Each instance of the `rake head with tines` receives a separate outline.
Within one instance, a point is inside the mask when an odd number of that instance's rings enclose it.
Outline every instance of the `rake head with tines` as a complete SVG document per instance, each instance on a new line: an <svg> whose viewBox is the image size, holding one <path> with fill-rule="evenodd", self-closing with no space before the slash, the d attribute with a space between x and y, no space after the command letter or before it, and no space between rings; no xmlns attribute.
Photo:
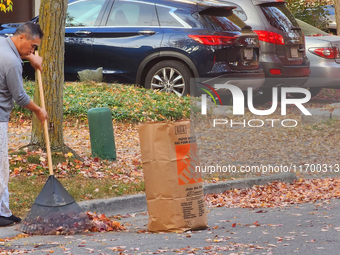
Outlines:
<svg viewBox="0 0 340 255"><path fill-rule="evenodd" d="M84 231L90 227L91 223L87 215L80 207L57 179L52 175L50 175L41 192L35 201L30 211L25 219L22 223L20 230L25 233L33 235L44 235L67 234L72 234Z"/></svg>

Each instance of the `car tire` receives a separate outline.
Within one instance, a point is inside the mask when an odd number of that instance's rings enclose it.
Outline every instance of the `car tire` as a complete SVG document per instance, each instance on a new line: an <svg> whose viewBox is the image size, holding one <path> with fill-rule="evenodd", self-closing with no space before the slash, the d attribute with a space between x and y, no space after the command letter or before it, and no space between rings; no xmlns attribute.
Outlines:
<svg viewBox="0 0 340 255"><path fill-rule="evenodd" d="M311 87L307 89L309 90L311 94L311 98L312 98L318 95L322 89L323 88L317 87ZM305 97L305 95L301 93L288 93L294 98L301 98Z"/></svg>
<svg viewBox="0 0 340 255"><path fill-rule="evenodd" d="M191 75L189 69L185 65L180 62L172 60L166 60L158 63L151 68L148 72L146 76L145 83L145 88L150 89L156 89L161 91L170 93L174 93L179 96L184 96L190 94L190 81Z"/></svg>

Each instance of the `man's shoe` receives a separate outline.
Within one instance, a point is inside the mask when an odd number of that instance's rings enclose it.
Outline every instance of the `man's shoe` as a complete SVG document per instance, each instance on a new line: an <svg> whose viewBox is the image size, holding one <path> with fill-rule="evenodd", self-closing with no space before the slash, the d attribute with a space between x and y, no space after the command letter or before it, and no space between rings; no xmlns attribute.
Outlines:
<svg viewBox="0 0 340 255"><path fill-rule="evenodd" d="M14 221L6 219L0 217L0 227L8 226L14 224Z"/></svg>
<svg viewBox="0 0 340 255"><path fill-rule="evenodd" d="M11 216L7 217L4 216L0 216L0 219L4 219L12 221L17 223L20 222L21 222L21 218L18 217L13 215L13 213Z"/></svg>

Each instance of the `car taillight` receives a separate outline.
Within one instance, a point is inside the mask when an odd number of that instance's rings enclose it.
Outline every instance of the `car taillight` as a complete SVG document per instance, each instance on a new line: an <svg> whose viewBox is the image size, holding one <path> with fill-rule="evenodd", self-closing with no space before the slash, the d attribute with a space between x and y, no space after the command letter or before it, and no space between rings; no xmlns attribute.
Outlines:
<svg viewBox="0 0 340 255"><path fill-rule="evenodd" d="M281 75L281 70L279 69L270 69L270 73L273 75Z"/></svg>
<svg viewBox="0 0 340 255"><path fill-rule="evenodd" d="M310 52L315 54L319 56L324 58L331 59L340 58L340 53L338 48L336 47L329 47L325 48L310 48L309 50Z"/></svg>
<svg viewBox="0 0 340 255"><path fill-rule="evenodd" d="M266 42L280 45L284 45L285 44L283 36L274 32L259 30L254 30L254 32L258 34L260 42L261 41L262 41Z"/></svg>
<svg viewBox="0 0 340 255"><path fill-rule="evenodd" d="M302 32L303 43L305 46L305 36L304 32Z"/></svg>
<svg viewBox="0 0 340 255"><path fill-rule="evenodd" d="M311 35L307 35L310 37L314 37L323 36L322 34L315 34Z"/></svg>
<svg viewBox="0 0 340 255"><path fill-rule="evenodd" d="M202 44L207 45L229 45L234 44L237 39L236 37L219 36L213 35L189 35L187 36Z"/></svg>

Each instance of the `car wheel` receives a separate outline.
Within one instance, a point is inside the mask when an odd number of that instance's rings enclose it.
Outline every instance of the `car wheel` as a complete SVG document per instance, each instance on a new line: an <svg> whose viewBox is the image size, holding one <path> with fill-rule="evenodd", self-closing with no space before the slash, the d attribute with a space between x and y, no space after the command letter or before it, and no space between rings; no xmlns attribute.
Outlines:
<svg viewBox="0 0 340 255"><path fill-rule="evenodd" d="M308 90L309 90L311 94L311 98L312 98L318 95L322 89L323 88L317 87L309 87ZM305 95L301 93L288 93L294 98L301 98L305 97Z"/></svg>
<svg viewBox="0 0 340 255"><path fill-rule="evenodd" d="M174 93L180 97L189 94L190 90L190 76L191 78L190 72L186 66L179 62L171 60L161 61L155 65L149 70L145 80L145 88L149 89L158 90L169 93Z"/></svg>

